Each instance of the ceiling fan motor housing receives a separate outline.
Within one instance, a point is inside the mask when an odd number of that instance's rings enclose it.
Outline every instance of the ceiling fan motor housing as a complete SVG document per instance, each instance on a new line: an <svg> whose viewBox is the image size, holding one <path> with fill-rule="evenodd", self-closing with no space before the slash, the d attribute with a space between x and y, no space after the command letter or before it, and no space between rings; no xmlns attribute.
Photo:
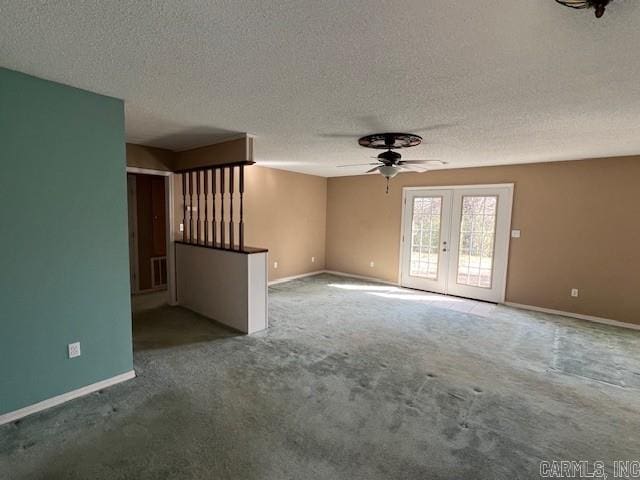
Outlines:
<svg viewBox="0 0 640 480"><path fill-rule="evenodd" d="M389 150L387 151L382 153L377 156L378 160L386 165L393 165L397 163L401 158L401 154L391 151L393 150Z"/></svg>

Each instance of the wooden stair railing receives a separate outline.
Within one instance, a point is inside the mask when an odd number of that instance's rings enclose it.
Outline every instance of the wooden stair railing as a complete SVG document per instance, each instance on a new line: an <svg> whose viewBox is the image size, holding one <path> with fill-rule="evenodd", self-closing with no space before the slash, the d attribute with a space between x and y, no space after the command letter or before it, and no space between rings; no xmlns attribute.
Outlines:
<svg viewBox="0 0 640 480"><path fill-rule="evenodd" d="M182 243L190 244L225 250L245 251L244 218L244 195L245 167L254 163L253 161L240 162L187 169L177 171L181 178L183 205L182 224L183 228L182 237ZM239 215L238 222L234 222L234 205ZM225 198L228 194L228 213L225 207ZM220 211L219 221L215 212ZM200 206L204 203L202 216ZM236 197L236 178L238 195ZM208 208L211 200L211 209Z"/></svg>

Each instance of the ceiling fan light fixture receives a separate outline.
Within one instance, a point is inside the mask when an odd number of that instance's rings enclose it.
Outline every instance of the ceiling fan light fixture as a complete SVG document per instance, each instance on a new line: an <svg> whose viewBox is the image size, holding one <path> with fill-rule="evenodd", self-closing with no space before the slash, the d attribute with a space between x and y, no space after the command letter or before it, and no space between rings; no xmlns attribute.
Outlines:
<svg viewBox="0 0 640 480"><path fill-rule="evenodd" d="M389 192L389 180L397 175L399 171L398 167L391 165L382 165L378 167L379 173L385 177L386 183L386 194L390 193Z"/></svg>
<svg viewBox="0 0 640 480"><path fill-rule="evenodd" d="M399 172L398 168L394 166L388 165L382 165L378 167L378 171L385 177L388 179L394 178Z"/></svg>

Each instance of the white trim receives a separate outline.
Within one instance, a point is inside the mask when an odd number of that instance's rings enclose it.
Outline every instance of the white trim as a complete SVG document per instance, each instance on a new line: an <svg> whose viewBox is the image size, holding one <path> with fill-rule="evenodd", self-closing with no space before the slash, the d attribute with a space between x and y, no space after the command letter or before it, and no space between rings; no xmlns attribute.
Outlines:
<svg viewBox="0 0 640 480"><path fill-rule="evenodd" d="M265 253L265 263L264 265L265 269L264 273L267 285L265 289L265 313L266 317L265 322L265 329L269 329L269 297L268 299L269 291L269 254L268 249Z"/></svg>
<svg viewBox="0 0 640 480"><path fill-rule="evenodd" d="M396 286L400 286L398 282L392 282L373 277L364 276L353 274L338 271L326 270L325 269L324 273L340 276L352 278L369 281Z"/></svg>
<svg viewBox="0 0 640 480"><path fill-rule="evenodd" d="M174 174L172 173L165 179L166 221L166 232L167 238L166 242L167 264L167 286L169 293L169 305L174 306L178 305L177 296L177 291L176 270L174 241L175 237L174 194Z"/></svg>
<svg viewBox="0 0 640 480"><path fill-rule="evenodd" d="M399 255L398 262L398 266L397 283L399 286L402 282L403 260L405 244L404 240L405 230L405 214L407 195L407 187L402 188L401 201L401 206L400 229L400 246L398 254Z"/></svg>
<svg viewBox="0 0 640 480"><path fill-rule="evenodd" d="M507 186L509 191L508 196L509 197L508 204L508 212L507 217L508 221L507 232L507 238L505 250L505 265L502 282L503 282L503 288L501 298L501 302L506 302L506 292L508 279L508 275L510 256L510 247L512 239L511 234L513 226L513 207L515 196L515 188L513 182ZM496 230L497 232L497 225Z"/></svg>
<svg viewBox="0 0 640 480"><path fill-rule="evenodd" d="M131 287L131 295L140 293L139 274L139 260L138 237L137 204L137 178L134 173L130 175L127 171L127 198L128 220L128 227L129 251L130 255L129 262L130 270L133 276L133 281ZM131 184L131 191L129 188Z"/></svg>
<svg viewBox="0 0 640 480"><path fill-rule="evenodd" d="M290 281L306 277L317 275L328 272L325 270L320 270L307 273L286 277L279 278L268 282L269 286L287 282Z"/></svg>
<svg viewBox="0 0 640 480"><path fill-rule="evenodd" d="M403 187L403 191L422 190L427 190L431 189L440 190L459 189L492 188L513 188L515 183L500 183L498 184L465 184L455 185L441 186L435 185L423 186L419 186Z"/></svg>
<svg viewBox="0 0 640 480"><path fill-rule="evenodd" d="M160 170L143 168L135 167L127 167L126 169L127 173L140 174L152 175L163 176L169 176L173 173L170 171Z"/></svg>
<svg viewBox="0 0 640 480"><path fill-rule="evenodd" d="M640 330L640 325L594 316L570 312L563 311L541 307L511 302L503 302L503 305L521 309L534 311L568 317L613 326L635 330Z"/></svg>
<svg viewBox="0 0 640 480"><path fill-rule="evenodd" d="M326 269L288 277L279 278L268 283L269 286L278 284L301 278L319 275L322 274L331 274L333 275L351 278L379 283L391 285L395 286L399 286L399 282L392 282L373 277L363 276L339 271L327 270Z"/></svg>
<svg viewBox="0 0 640 480"><path fill-rule="evenodd" d="M53 397L17 410L1 415L0 416L0 425L6 424L26 416L61 404L73 399L78 398L128 380L136 377L135 370L131 371L91 384L69 392Z"/></svg>

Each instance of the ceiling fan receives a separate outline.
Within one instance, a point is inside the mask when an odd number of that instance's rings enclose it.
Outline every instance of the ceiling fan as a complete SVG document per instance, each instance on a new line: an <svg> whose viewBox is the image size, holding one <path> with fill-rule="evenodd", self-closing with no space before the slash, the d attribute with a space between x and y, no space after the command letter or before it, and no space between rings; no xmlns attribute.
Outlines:
<svg viewBox="0 0 640 480"><path fill-rule="evenodd" d="M377 171L385 177L387 182L386 189L387 195L389 190L389 180L402 171L426 171L426 169L421 169L420 166L425 165L444 165L448 163L440 160L402 160L401 154L392 150L411 147L419 145L422 141L422 137L414 134L404 133L381 133L369 135L362 137L358 140L359 145L367 148L382 149L387 150L374 157L378 161L374 163L342 165L338 168L376 165L365 173L370 173Z"/></svg>
<svg viewBox="0 0 640 480"><path fill-rule="evenodd" d="M595 11L595 16L600 19L604 14L611 0L556 0L556 2L568 7L576 9L586 9L593 8Z"/></svg>

